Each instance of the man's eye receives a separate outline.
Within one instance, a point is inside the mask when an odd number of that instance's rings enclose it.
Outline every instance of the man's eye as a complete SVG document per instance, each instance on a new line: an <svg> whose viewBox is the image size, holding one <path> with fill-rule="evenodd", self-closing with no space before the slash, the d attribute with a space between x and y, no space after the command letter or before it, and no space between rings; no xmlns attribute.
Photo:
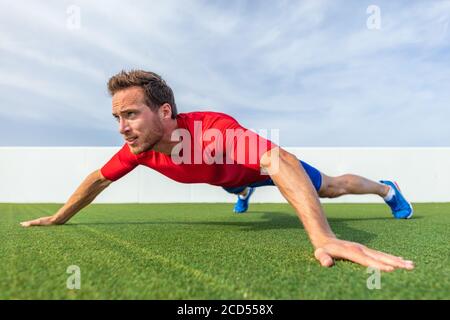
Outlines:
<svg viewBox="0 0 450 320"><path fill-rule="evenodd" d="M135 115L135 112L129 112L126 114L130 117Z"/></svg>

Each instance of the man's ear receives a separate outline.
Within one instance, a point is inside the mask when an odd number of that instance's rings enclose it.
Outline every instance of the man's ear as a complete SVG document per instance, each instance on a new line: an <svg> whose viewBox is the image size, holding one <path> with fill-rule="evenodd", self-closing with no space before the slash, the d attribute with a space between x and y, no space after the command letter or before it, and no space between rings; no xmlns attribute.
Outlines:
<svg viewBox="0 0 450 320"><path fill-rule="evenodd" d="M169 103L165 103L159 107L159 113L161 120L167 119L171 119L172 113L172 109Z"/></svg>

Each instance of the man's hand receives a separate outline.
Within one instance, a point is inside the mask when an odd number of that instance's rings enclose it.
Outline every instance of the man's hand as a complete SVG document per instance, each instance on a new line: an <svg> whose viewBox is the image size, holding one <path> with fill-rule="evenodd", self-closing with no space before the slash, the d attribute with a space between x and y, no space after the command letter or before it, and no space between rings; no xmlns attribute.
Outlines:
<svg viewBox="0 0 450 320"><path fill-rule="evenodd" d="M20 225L23 227L38 226L46 226L51 225L62 224L57 222L54 216L46 216L48 217L43 217L33 220L25 221L20 223Z"/></svg>
<svg viewBox="0 0 450 320"><path fill-rule="evenodd" d="M52 216L42 217L34 220L26 221L20 223L22 227L39 226L60 225L66 223L69 219L94 200L96 196L106 188L108 187L111 182L102 175L100 170L97 170L89 174L62 208L61 208Z"/></svg>
<svg viewBox="0 0 450 320"><path fill-rule="evenodd" d="M410 270L414 269L414 263L408 260L404 260L402 257L398 257L368 248L363 245L357 243L336 239L331 239L322 245L318 246L315 251L315 256L322 266L329 267L334 264L333 258L338 259L345 259L359 264L364 266L376 268L382 271L390 272L395 270L397 268Z"/></svg>

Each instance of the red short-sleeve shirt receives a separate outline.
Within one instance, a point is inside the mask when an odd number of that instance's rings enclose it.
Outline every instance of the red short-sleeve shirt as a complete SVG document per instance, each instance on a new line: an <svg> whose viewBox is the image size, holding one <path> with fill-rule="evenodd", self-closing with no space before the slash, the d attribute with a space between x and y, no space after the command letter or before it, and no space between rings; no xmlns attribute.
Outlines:
<svg viewBox="0 0 450 320"><path fill-rule="evenodd" d="M102 176L111 181L115 181L130 172L138 165L143 165L151 168L176 181L183 183L204 183L224 187L237 187L264 180L268 178L267 174L262 173L260 167L260 159L263 154L277 145L253 132L244 128L232 117L222 113L212 112L193 112L179 114L176 118L180 134L183 138L182 142L176 148L179 152L174 153L179 157L172 157L159 152L149 151L134 155L126 143L101 169Z"/></svg>

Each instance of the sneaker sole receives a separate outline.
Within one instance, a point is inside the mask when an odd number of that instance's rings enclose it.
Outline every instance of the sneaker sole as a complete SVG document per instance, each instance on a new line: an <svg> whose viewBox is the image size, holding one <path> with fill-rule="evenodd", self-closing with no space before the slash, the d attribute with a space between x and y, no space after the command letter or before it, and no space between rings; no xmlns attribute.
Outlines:
<svg viewBox="0 0 450 320"><path fill-rule="evenodd" d="M400 219L409 219L413 216L414 210L411 203L407 200L405 199L407 198L403 197L408 204L411 210L411 212L407 217L401 218L397 218ZM393 181L393 182L397 188L400 192L401 194L401 190L399 186L396 181Z"/></svg>

